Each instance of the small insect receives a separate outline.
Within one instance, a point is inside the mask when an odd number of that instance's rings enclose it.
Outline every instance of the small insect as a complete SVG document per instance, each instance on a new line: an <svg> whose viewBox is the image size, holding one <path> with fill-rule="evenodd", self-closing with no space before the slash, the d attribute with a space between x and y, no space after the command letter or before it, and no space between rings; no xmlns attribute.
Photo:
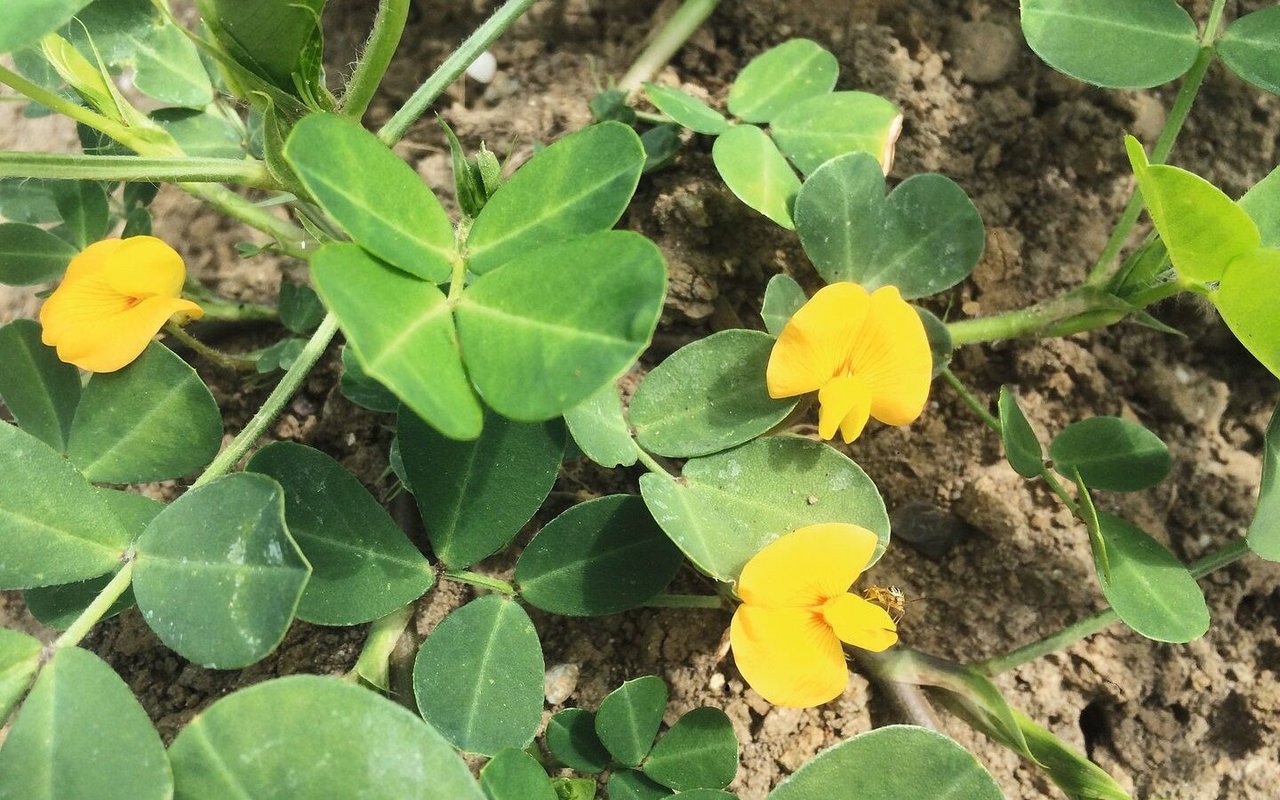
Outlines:
<svg viewBox="0 0 1280 800"><path fill-rule="evenodd" d="M863 598L886 609L895 624L901 621L905 613L907 600L902 590L896 586L891 585L887 587L874 585L869 587L862 592Z"/></svg>

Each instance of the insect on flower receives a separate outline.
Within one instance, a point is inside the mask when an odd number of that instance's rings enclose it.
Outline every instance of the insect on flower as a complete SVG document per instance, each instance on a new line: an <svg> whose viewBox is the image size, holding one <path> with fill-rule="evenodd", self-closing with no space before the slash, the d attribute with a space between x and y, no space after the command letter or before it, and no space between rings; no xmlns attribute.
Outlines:
<svg viewBox="0 0 1280 800"><path fill-rule="evenodd" d="M827 523L804 527L780 537L759 551L744 567L736 589L742 601L731 622L730 639L735 661L746 682L771 704L792 707L811 707L830 701L844 691L848 676L842 643L879 653L897 642L897 625L886 609L848 590L873 557L878 541L875 534L860 526L843 523Z"/></svg>
<svg viewBox="0 0 1280 800"><path fill-rule="evenodd" d="M182 257L166 243L152 236L136 236L125 239L107 239L94 243L71 260L62 282L39 310L43 343L55 347L61 360L91 372L113 372L129 364L139 356L162 326L171 318L199 319L204 311L195 303L180 297L186 273Z"/></svg>
<svg viewBox="0 0 1280 800"><path fill-rule="evenodd" d="M915 310L903 300L896 287L884 286L871 293L857 283L841 282L824 287L791 317L776 341L766 371L767 390L773 399L818 392L820 436L831 440L838 430L846 444L857 438L872 417L887 425L905 425L915 420L923 410L931 381L932 357L924 326Z"/></svg>
<svg viewBox="0 0 1280 800"><path fill-rule="evenodd" d="M862 597L886 610L890 615L895 624L899 623L905 614L905 610L907 602L905 595L899 587L891 585L887 587L875 585L869 587L862 592Z"/></svg>

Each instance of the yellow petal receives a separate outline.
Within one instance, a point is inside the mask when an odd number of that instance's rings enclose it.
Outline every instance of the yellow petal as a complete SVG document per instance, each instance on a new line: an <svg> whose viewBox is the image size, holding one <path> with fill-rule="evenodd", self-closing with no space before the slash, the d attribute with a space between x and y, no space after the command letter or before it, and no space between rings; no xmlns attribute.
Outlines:
<svg viewBox="0 0 1280 800"><path fill-rule="evenodd" d="M801 528L775 539L749 560L739 577L737 591L744 604L766 608L814 608L845 593L870 561L878 544L877 536L866 528L846 523L824 523Z"/></svg>
<svg viewBox="0 0 1280 800"><path fill-rule="evenodd" d="M837 637L845 643L873 652L881 652L897 642L896 625L887 611L880 606L852 593L846 593L829 601L823 606L822 615Z"/></svg>
<svg viewBox="0 0 1280 800"><path fill-rule="evenodd" d="M123 244L124 240L116 238L102 240L89 245L69 262L63 278L63 283L73 282L85 276L97 273L105 267L112 254Z"/></svg>
<svg viewBox="0 0 1280 800"><path fill-rule="evenodd" d="M819 435L825 439L832 439L839 428L846 443L852 442L865 426L871 409L872 397L869 385L863 377L844 374L831 379L819 391Z"/></svg>
<svg viewBox="0 0 1280 800"><path fill-rule="evenodd" d="M818 390L829 381L846 362L851 345L866 319L871 299L866 290L856 284L843 282L829 285L819 291L788 321L773 348L766 372L766 380L770 396L776 398L789 397Z"/></svg>
<svg viewBox="0 0 1280 800"><path fill-rule="evenodd" d="M851 351L849 361L850 372L867 380L872 396L870 414L879 421L891 425L903 425L914 421L921 413L927 400L932 370L932 357L923 323L914 309L902 299L896 287L886 286L875 291L870 297L868 317Z"/></svg>
<svg viewBox="0 0 1280 800"><path fill-rule="evenodd" d="M124 295L139 298L158 296L177 297L181 292L185 276L185 265L180 255L164 241L151 236L135 236L124 240L110 255L103 268L104 277L112 288Z"/></svg>
<svg viewBox="0 0 1280 800"><path fill-rule="evenodd" d="M70 328L55 342L59 359L90 372L113 372L127 365L137 358L168 319L181 312L196 320L203 315L202 309L192 301L171 297L153 297L141 301L126 310L81 326Z"/></svg>
<svg viewBox="0 0 1280 800"><path fill-rule="evenodd" d="M770 703L781 706L802 708L816 706L838 697L847 686L848 676L843 650L834 632L816 611L804 609L766 609L743 605L739 607L732 619L730 637L735 663L749 685Z"/></svg>

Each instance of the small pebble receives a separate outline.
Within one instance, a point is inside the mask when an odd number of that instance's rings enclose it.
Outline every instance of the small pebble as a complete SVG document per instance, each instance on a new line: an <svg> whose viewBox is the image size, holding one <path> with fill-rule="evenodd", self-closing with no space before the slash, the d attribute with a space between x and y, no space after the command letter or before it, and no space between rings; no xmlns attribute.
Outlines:
<svg viewBox="0 0 1280 800"><path fill-rule="evenodd" d="M556 664L545 671L544 690L546 701L552 705L558 705L566 702L576 689L580 675L580 665L574 663Z"/></svg>
<svg viewBox="0 0 1280 800"><path fill-rule="evenodd" d="M469 65L466 70L466 75L480 83L487 84L493 81L497 72L497 63L496 58L491 52L486 50Z"/></svg>

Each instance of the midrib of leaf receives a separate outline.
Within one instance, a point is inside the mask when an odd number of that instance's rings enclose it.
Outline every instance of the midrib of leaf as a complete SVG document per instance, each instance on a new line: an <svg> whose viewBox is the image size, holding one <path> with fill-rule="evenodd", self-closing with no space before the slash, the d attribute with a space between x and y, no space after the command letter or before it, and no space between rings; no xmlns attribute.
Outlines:
<svg viewBox="0 0 1280 800"><path fill-rule="evenodd" d="M1198 44L1193 31L1189 29L1186 33L1175 33L1169 30L1153 28L1122 21L1116 18L1058 11L1050 8L1040 7L1025 12L1025 17L1062 18L1081 21L1102 27L1116 29L1157 36L1179 42L1189 42ZM1042 34L1045 27L1048 23L1046 19L1046 22L1038 26Z"/></svg>
<svg viewBox="0 0 1280 800"><path fill-rule="evenodd" d="M758 101L749 105L745 111L734 112L739 116L746 114L752 114L792 88L790 81L798 75L802 74L816 59L820 59L823 55L822 51L812 51L802 61L796 62L794 68L787 72L785 78L776 81L774 90L765 92L760 95Z"/></svg>
<svg viewBox="0 0 1280 800"><path fill-rule="evenodd" d="M518 326L524 326L552 332L573 338L583 338L611 345L619 345L629 349L637 346L638 342L587 329L575 327L532 317L523 316L482 304L473 298L468 298L464 295L461 305L477 313L500 319Z"/></svg>
<svg viewBox="0 0 1280 800"><path fill-rule="evenodd" d="M136 419L134 425L105 449L100 452L93 460L79 466L81 473L90 480L94 480L93 469L102 463L121 449L130 447L133 441L138 438L139 433L152 418L163 411L170 411L170 403L175 396L182 393L188 376L184 375L177 384L170 384L156 402ZM76 450L73 439L68 448L70 453Z"/></svg>
<svg viewBox="0 0 1280 800"><path fill-rule="evenodd" d="M123 554L123 548L113 547L75 532L52 526L42 520L22 514L14 510L6 508L0 508L0 520L15 519L33 528L43 531L52 536L91 546L108 553L113 560ZM2 527L9 532L13 530L7 524Z"/></svg>
<svg viewBox="0 0 1280 800"><path fill-rule="evenodd" d="M473 701L467 704L464 727L468 744L474 744L473 739L475 727L475 720L481 704L474 700L484 693L483 685L489 670L489 664L492 659L494 647L499 638L499 631L506 625L505 618L508 606L504 603L497 607L493 625L488 638L481 653L476 672L475 691L473 695Z"/></svg>

